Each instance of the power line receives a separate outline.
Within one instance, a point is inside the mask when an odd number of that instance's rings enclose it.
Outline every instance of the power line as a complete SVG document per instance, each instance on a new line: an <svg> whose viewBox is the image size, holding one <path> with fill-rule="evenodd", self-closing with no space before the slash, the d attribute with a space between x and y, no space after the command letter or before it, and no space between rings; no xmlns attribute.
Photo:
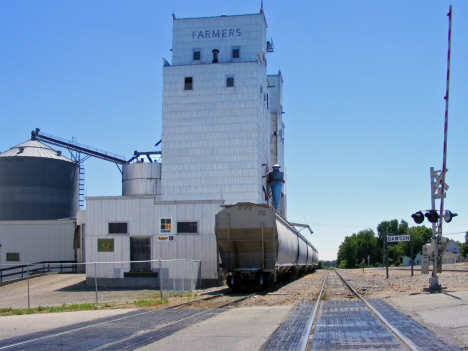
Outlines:
<svg viewBox="0 0 468 351"><path fill-rule="evenodd" d="M461 234L465 234L468 232L457 232L455 233L445 233L442 235L454 235Z"/></svg>

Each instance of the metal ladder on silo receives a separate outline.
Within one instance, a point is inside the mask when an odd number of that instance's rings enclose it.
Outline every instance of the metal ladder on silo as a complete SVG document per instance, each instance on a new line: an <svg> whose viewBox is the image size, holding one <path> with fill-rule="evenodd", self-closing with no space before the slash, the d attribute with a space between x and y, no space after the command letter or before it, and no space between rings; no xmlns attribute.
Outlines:
<svg viewBox="0 0 468 351"><path fill-rule="evenodd" d="M85 171L84 167L82 163L80 163L79 166L79 209L82 210L84 209L84 205L85 203L84 199L85 193Z"/></svg>

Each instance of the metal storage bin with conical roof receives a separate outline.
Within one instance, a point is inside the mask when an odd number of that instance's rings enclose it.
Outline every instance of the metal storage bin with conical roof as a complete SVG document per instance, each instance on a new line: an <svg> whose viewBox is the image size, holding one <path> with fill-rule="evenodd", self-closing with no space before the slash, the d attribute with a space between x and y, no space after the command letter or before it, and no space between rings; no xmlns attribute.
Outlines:
<svg viewBox="0 0 468 351"><path fill-rule="evenodd" d="M49 220L76 217L79 203L79 165L65 157L59 152L35 140L29 140L10 149L0 154L0 220Z"/></svg>

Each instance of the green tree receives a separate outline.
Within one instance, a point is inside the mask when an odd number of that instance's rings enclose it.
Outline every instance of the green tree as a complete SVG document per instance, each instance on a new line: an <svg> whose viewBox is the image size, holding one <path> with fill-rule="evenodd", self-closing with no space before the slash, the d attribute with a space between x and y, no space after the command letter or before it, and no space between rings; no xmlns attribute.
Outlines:
<svg viewBox="0 0 468 351"><path fill-rule="evenodd" d="M463 257L467 258L468 252L468 232L466 232L465 237L465 242L460 248L460 252Z"/></svg>
<svg viewBox="0 0 468 351"><path fill-rule="evenodd" d="M402 219L399 224L397 219L393 219L395 220L381 222L377 227L378 237L377 245L378 245L382 253L380 257L383 257L383 247L384 239L386 235L403 235L407 234L408 228L408 223ZM398 247L398 243L387 243L387 249L390 263L399 264L401 255L401 247Z"/></svg>
<svg viewBox="0 0 468 351"><path fill-rule="evenodd" d="M418 253L422 253L422 246L429 242L432 236L432 230L424 226L415 226L417 227L412 227L408 229L407 234L412 236L413 248L413 255L415 258ZM400 256L406 256L410 257L411 250L410 249L410 242L399 242L397 246Z"/></svg>
<svg viewBox="0 0 468 351"><path fill-rule="evenodd" d="M355 245L356 233L351 236L347 236L343 242L340 246L337 256L337 265L341 268L354 268L356 259L356 243Z"/></svg>
<svg viewBox="0 0 468 351"><path fill-rule="evenodd" d="M361 231L356 235L357 247L356 253L357 255L357 260L360 264L364 258L367 265L368 260L368 256L370 256L370 262L372 265L376 261L380 261L380 257L378 248L377 243L377 238L373 230L368 229Z"/></svg>
<svg viewBox="0 0 468 351"><path fill-rule="evenodd" d="M367 263L367 258L369 255L371 264L375 264L376 261L380 260L379 252L377 249L377 237L372 229L366 229L350 236L347 236L339 248L336 264L341 268L353 268L358 267L364 258Z"/></svg>
<svg viewBox="0 0 468 351"><path fill-rule="evenodd" d="M322 261L324 267L334 267L335 265L335 261Z"/></svg>

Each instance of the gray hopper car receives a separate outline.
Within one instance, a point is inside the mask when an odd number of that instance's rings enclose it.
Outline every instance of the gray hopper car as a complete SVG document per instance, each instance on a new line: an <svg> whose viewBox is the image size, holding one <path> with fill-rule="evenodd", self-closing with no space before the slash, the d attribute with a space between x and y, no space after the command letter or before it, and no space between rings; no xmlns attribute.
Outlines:
<svg viewBox="0 0 468 351"><path fill-rule="evenodd" d="M318 252L306 239L271 207L264 204L239 203L235 205L228 206L217 214L215 228L217 242L218 254L221 260L221 271L226 279L228 285L234 290L243 287L267 287L283 277L287 277L316 270L318 263Z"/></svg>

